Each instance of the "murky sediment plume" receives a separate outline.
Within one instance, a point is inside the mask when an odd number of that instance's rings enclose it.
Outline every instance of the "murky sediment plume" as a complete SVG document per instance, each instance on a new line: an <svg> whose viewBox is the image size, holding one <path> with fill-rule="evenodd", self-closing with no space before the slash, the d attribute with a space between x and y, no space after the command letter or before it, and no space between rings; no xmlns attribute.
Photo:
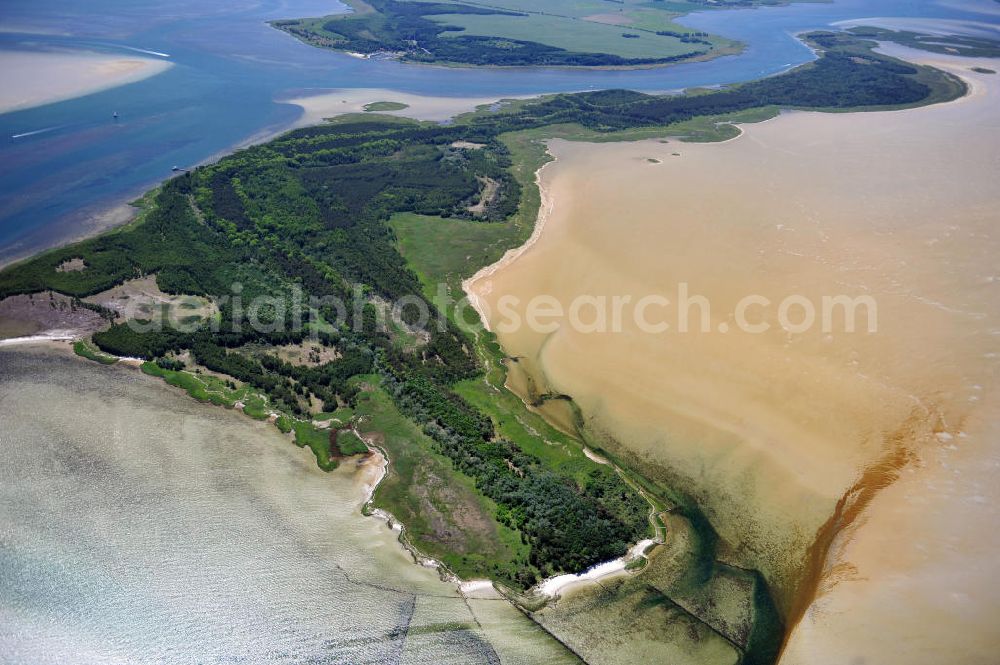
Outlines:
<svg viewBox="0 0 1000 665"><path fill-rule="evenodd" d="M995 660L1000 602L996 561L1000 455L998 384L1000 325L1000 188L1000 77L971 70L992 62L893 51L933 62L969 81L971 94L954 103L905 111L845 114L791 113L745 128L743 137L721 144L686 144L674 140L611 144L549 143L555 161L541 170L544 226L529 248L468 283L512 362L511 386L531 402L546 394L569 394L582 413L586 430L612 455L694 502L717 534L710 585L729 584L734 591L714 590L716 618L693 597L654 580L678 580L681 572L655 573L677 565L668 546L635 581L560 600L543 622L571 643L613 662L622 651L679 628L693 614L700 618L687 633L691 648L675 662L730 662L741 645L741 608L725 609L725 598L747 598L747 578L731 579L727 567L760 571L790 632L782 663L923 662L989 663ZM550 330L502 326L501 297L519 298L513 309L524 321L526 304L537 294L551 295L566 308L578 297L665 296L671 303L647 307L645 321L672 324L666 332L649 333L626 311L620 332L593 332L562 321ZM868 331L868 310L860 307L853 334L841 309L822 326L822 298L842 295L875 300L877 330ZM689 333L677 329L681 283L711 306L703 332L701 306L691 304ZM736 308L750 294L767 298L742 311L750 323L770 325L766 333L741 330ZM816 325L792 332L781 327L781 304L791 296L784 318L795 325L806 320L804 300L815 307ZM615 615L631 641L615 630L597 631L597 623ZM592 309L582 308L579 319L593 322Z"/></svg>

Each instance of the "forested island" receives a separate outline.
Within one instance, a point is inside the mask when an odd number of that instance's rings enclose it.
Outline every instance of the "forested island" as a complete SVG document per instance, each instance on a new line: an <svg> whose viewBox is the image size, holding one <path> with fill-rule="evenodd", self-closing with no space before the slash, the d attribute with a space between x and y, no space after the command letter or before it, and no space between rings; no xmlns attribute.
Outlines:
<svg viewBox="0 0 1000 665"><path fill-rule="evenodd" d="M517 594L550 575L577 571L624 554L630 545L660 529L665 511L687 521L699 536L689 553L695 570L673 593L649 601L676 604L709 625L715 615L712 586L719 575L741 577L750 619L740 630L726 635L748 664L774 662L784 627L762 575L721 560L712 527L682 491L649 482L636 470L601 464L582 453L587 431L565 432L553 427L504 388L505 355L488 333L468 333L458 322L476 317L469 308L437 308L431 299L440 283L455 292L459 281L528 238L539 206L533 175L546 156L538 139L556 135L606 140L652 136L718 137L732 120L766 117L784 108L855 110L906 107L953 99L965 92L962 82L938 70L914 66L871 52L873 44L841 32L807 35L820 59L786 74L724 89L679 96L656 96L621 90L557 95L480 110L442 126L365 113L298 130L180 175L147 196L141 217L124 228L38 256L0 271L0 297L55 292L91 308L83 299L147 275L167 294L195 296L217 303L214 314L175 321L161 329L144 330L103 309L111 323L77 351L98 362L113 362L113 355L143 358L145 371L187 390L198 399L241 408L250 416L267 419L315 452L320 467L332 469L339 458L366 450L355 431L388 452L391 473L376 492L375 503L406 523L409 542L463 577L490 577ZM257 313L266 326L241 326L233 285L244 302L266 295L270 308ZM386 316L387 302L418 301L436 317L423 326L404 308L400 322ZM326 302L361 300L359 306L340 313ZM287 349L303 347L303 358L290 358Z"/></svg>
<svg viewBox="0 0 1000 665"><path fill-rule="evenodd" d="M738 42L684 27L674 21L680 15L708 8L743 7L782 3L745 0L738 2L710 2L703 0L676 2L607 2L603 0L551 0L542 7L520 0L499 0L487 4L470 0L450 0L446 2L418 2L407 0L347 0L353 12L325 17L274 21L272 25L312 45L364 56L392 57L409 62L431 64L517 66L626 67L657 66L736 53L742 47Z"/></svg>
<svg viewBox="0 0 1000 665"><path fill-rule="evenodd" d="M896 30L867 26L852 27L847 31L861 38L892 42L908 47L940 54L968 57L980 57L995 58L1000 57L1000 44L992 39L967 35L929 35L906 30Z"/></svg>

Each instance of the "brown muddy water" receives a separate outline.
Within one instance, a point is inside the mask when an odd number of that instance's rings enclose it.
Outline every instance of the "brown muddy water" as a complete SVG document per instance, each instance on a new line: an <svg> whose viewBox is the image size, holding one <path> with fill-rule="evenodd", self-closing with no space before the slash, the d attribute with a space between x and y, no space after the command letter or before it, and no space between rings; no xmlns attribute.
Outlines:
<svg viewBox="0 0 1000 665"><path fill-rule="evenodd" d="M998 450L998 368L1000 364L1000 77L970 71L976 65L996 69L989 61L936 57L935 62L968 80L972 94L955 103L907 111L854 114L791 113L745 129L743 136L720 145L649 141L615 144L549 143L555 161L542 169L543 227L529 247L479 275L468 284L507 353L518 358L512 389L570 394L582 411L587 427L617 456L696 499L722 538L728 560L763 571L789 624L794 626L783 663L940 662L941 653L955 653L954 663L996 663L1000 601L996 547ZM672 305L646 309L647 321L672 325L666 332L648 332L626 307L620 332L592 332L562 317L550 331L510 326L510 310L526 321L527 303L538 294L550 295L567 311L580 296L664 295ZM873 297L878 329L868 332L866 310L860 308L856 333L845 332L846 320L835 312L826 331L819 322L823 296ZM701 308L692 305L689 332L679 332L680 284L709 302L708 327L701 333ZM805 298L817 311L817 324L796 333L781 328L778 305L793 295L786 323L801 323ZM755 293L773 304L747 309L748 323L770 323L768 332L750 333L738 327L737 303ZM593 324L593 310L583 307L578 320ZM505 295L519 299L504 313L500 308Z"/></svg>

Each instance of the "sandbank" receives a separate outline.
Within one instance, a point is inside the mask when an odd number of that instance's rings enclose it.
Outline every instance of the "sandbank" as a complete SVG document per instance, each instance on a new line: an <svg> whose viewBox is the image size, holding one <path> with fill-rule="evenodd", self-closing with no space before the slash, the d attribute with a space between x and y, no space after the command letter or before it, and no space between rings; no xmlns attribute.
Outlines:
<svg viewBox="0 0 1000 665"><path fill-rule="evenodd" d="M165 59L115 55L82 51L35 52L28 51L0 50L0 114L74 98L145 79L168 69L173 64Z"/></svg>
<svg viewBox="0 0 1000 665"><path fill-rule="evenodd" d="M430 121L445 121L463 113L475 110L478 106L495 103L499 100L494 97L462 97L428 96L383 89L365 88L335 90L283 100L283 102L300 106L303 110L303 116L296 122L297 127L319 124L328 118L350 113L364 113L366 105L378 102L397 102L408 105L405 109L382 111L377 113Z"/></svg>

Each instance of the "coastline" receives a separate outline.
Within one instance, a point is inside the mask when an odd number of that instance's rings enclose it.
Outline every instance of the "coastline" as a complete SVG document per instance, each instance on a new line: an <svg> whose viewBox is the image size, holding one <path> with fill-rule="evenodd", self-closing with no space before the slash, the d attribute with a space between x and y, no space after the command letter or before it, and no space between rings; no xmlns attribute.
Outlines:
<svg viewBox="0 0 1000 665"><path fill-rule="evenodd" d="M534 609L556 600L566 591L629 574L628 564L642 557L652 545L662 544L659 539L647 538L634 543L625 554L620 557L594 565L579 573L566 573L547 578L521 593L502 594L491 579L462 579L440 560L425 555L406 537L406 524L384 509L375 506L374 496L378 487L387 476L391 461L387 452L364 436L355 428L354 433L370 447L370 457L359 461L359 466L374 459L374 467L378 470L377 478L369 482L363 482L364 494L361 511L362 515L380 520L396 533L399 544L413 559L415 565L437 570L442 581L453 583L462 596L482 598L484 593L495 599L505 598L521 610L521 600L528 600Z"/></svg>
<svg viewBox="0 0 1000 665"><path fill-rule="evenodd" d="M482 268L470 277L462 281L461 286L471 305L479 316L484 328L490 330L485 302L476 290L476 284L512 263L528 251L538 242L554 207L555 199L550 190L543 182L545 169L558 161L546 148L547 161L535 171L535 181L540 197L540 204L531 235L522 245L507 250L499 260ZM620 557L596 564L579 573L567 573L546 578L522 594L528 598L541 599L543 605L559 598L561 594L571 589L582 587L631 573L626 566L631 562L640 558L649 547L664 542L657 537L643 539L631 545L626 553ZM610 465L620 472L616 466L590 449L587 445L580 443L586 457L599 464ZM511 390L527 408L532 409L521 395ZM656 512L654 506L650 504L651 515ZM510 389L505 382L505 389Z"/></svg>
<svg viewBox="0 0 1000 665"><path fill-rule="evenodd" d="M355 461L355 468L361 475L355 480L361 485L360 518L374 518L385 522L390 529L397 533L397 542L404 551L412 557L415 566L437 570L441 580L455 584L460 595L466 595L494 588L492 580L462 580L441 561L425 555L407 539L405 524L387 511L374 506L374 495L378 487L387 476L390 460L387 452L364 436L354 427L353 433L369 447L370 453ZM76 330L53 330L26 336L0 339L0 349L30 346L38 349L45 353L58 353L72 357L84 363L93 364L92 360L79 356L67 342L82 339L86 334ZM144 360L122 356L115 356L120 364L138 371ZM149 378L161 384L168 390L182 389L151 376ZM229 409L247 418L242 409L234 407ZM215 407L220 405L205 403L206 407ZM500 598L499 593L490 598Z"/></svg>
<svg viewBox="0 0 1000 665"><path fill-rule="evenodd" d="M801 638L795 646L800 650L808 642L815 650L817 637L820 644L837 640L821 622L817 625L816 618L820 609L813 612L814 607L830 605L830 601L825 599L833 585L844 584L844 589L849 589L856 580L838 578L845 574L843 568L850 565L850 558L844 559L843 551L870 550L872 545L856 544L855 532L865 533L864 523L869 517L884 522L893 520L895 513L877 510L879 502L902 491L894 484L884 488L876 482L879 491L870 502L873 508L868 510L868 499L853 512L861 513L857 522L838 529L839 536L832 538L828 551L820 557L823 576L817 582L816 587L799 590L806 595L796 599L796 607L791 613L790 621L787 627L786 640L790 640L801 628ZM872 126L880 122L880 115L889 113L907 118L920 117L925 113L953 113L954 109L978 102L977 108L982 108L984 95L995 95L995 87L989 79L974 75L970 67L976 63L976 59L931 55L923 52L892 45L879 46L878 52L945 70L961 78L966 87L965 94L944 104L927 105L916 108L905 108L888 111L880 109L871 113L821 114L829 117L830 122L837 122L837 117L856 116L861 127ZM541 238L540 229L537 225L526 243L505 253L499 261L483 268L462 283L472 305L483 319L484 324L489 330L489 324L484 315L487 308L482 296L490 292L482 290L481 280L489 278L500 270L526 254L527 250L537 246ZM546 190L544 181L539 176L544 166L535 173L543 205L539 208L539 221L543 228L552 212L552 193ZM964 433L953 434L953 430L941 432L938 439L948 450L955 448L955 444L947 442L966 438ZM798 116L793 123L799 127L817 113L808 111L796 111L787 115ZM848 590L839 592L837 612L844 612L843 596L860 592ZM919 474L919 465L908 465L901 477L908 482L907 474ZM946 310L943 306L939 306L943 313L964 314L964 310L954 309ZM804 616L809 616L811 625L803 628L798 624ZM744 128L740 128L740 135L718 143L727 143L746 135ZM864 551L869 558L865 563L874 568L872 551ZM776 230L789 232L794 231L789 225L779 225ZM947 428L949 421L953 426L956 418L947 417L943 426ZM923 304L939 303L939 299L924 299ZM919 595L919 591L904 589L914 595ZM520 350L504 350L508 353L520 353ZM765 134L773 139L773 130ZM755 140L760 143L765 138L759 136ZM979 400L978 394L968 400ZM879 472L878 464L874 464L873 469ZM827 238L821 235L823 244L827 242ZM891 510L900 510L899 506L892 506ZM900 487L906 486L907 482L900 482ZM860 488L866 493L870 489ZM868 538L873 537L869 529ZM929 241L927 247L934 246Z"/></svg>
<svg viewBox="0 0 1000 665"><path fill-rule="evenodd" d="M552 159L541 166L535 171L535 181L539 189L540 202L536 219L530 237L519 247L509 249L499 261L483 268L470 278L462 283L463 290L466 290L466 282L477 278L484 279L523 256L538 243L546 226L554 207L554 198L551 192L543 187L542 179L544 167L556 160ZM620 572L611 568L605 569L605 566L613 565L616 560L600 564L578 575L558 576L560 578L569 577L565 585L552 583L557 590L566 588L579 581L598 579ZM389 459L385 457L381 476L372 487L372 493L384 477ZM421 560L416 554L419 564L437 567L441 565L432 559ZM469 584L482 585L481 581L472 580ZM399 522L401 537L404 526ZM551 578L540 585L559 578ZM484 302L478 302L479 307L483 306ZM482 316L478 307L473 305ZM740 137L743 131L740 127ZM488 323L484 317L484 323ZM470 293L470 303L472 298Z"/></svg>
<svg viewBox="0 0 1000 665"><path fill-rule="evenodd" d="M85 208L57 226L72 226L74 230L58 236L44 245L34 245L25 247L23 242L7 248L0 256L0 270L50 251L104 234L126 226L135 220L142 210L134 204L148 192L160 186L167 179L163 179L138 188L127 194L115 203L104 205L99 204L92 207L90 212ZM75 228L79 225L85 228Z"/></svg>
<svg viewBox="0 0 1000 665"><path fill-rule="evenodd" d="M327 89L315 95L305 95L292 98L276 99L275 103L299 106L302 114L292 122L265 128L199 161L194 167L210 164L237 151L267 142L296 129L324 124L326 119L353 113L365 113L363 106L370 102L406 100L408 108L392 111L369 112L371 116L389 115L423 121L445 122L461 114L474 111L479 106L498 103L508 99L532 99L540 95L467 98L426 96L375 88ZM133 222L142 210L134 205L148 193L177 175L173 174L141 186L107 204L98 204L74 214L66 223L73 229L44 243L21 248L9 247L6 253L0 255L0 270L50 251L106 233L115 231Z"/></svg>
<svg viewBox="0 0 1000 665"><path fill-rule="evenodd" d="M455 583L458 587L476 580L463 581L448 568L443 562L423 554L406 536L406 525L386 510L375 506L374 496L379 486L387 478L391 461L387 451L370 440L354 428L353 433L369 447L371 457L358 463L362 464L374 457L379 476L372 481L364 483L365 495L361 507L361 515L366 518L374 518L385 522L388 528L397 533L397 542L412 558L415 565L436 570L443 581ZM488 582L492 587L492 581Z"/></svg>
<svg viewBox="0 0 1000 665"><path fill-rule="evenodd" d="M392 662L397 660L479 662L493 651L504 663L571 663L561 646L506 602L462 597L430 571L415 566L381 524L357 518L357 504L363 493L353 464L347 464L332 477L317 468L310 451L292 447L266 423L244 419L242 415L207 409L158 381L149 381L127 369L88 366L64 347L65 355L29 347L0 349L5 416L6 491L22 499L8 504L3 527L12 539L11 562L26 562L35 571L60 570L58 584L15 585L3 598L4 611L13 618L0 629L2 651L26 662L74 662L83 652L99 663L129 658L144 662L171 662L192 649L210 661L259 660L263 654L278 654L295 661ZM82 634L66 626L90 623L95 616L106 618ZM109 596L88 592L115 579ZM64 465L76 463L80 472L66 477ZM149 575L149 562L159 563L156 575ZM67 605L67 593L82 600ZM124 536L108 542L108 532Z"/></svg>
<svg viewBox="0 0 1000 665"><path fill-rule="evenodd" d="M62 349L66 346L60 342L67 342L74 341L80 337L75 330L52 330L37 334L25 336L0 339L0 348L27 345L36 345L51 348L57 348Z"/></svg>
<svg viewBox="0 0 1000 665"><path fill-rule="evenodd" d="M631 546L626 554L616 559L595 565L581 573L573 574L565 574L545 579L530 591L550 600L558 599L561 594L573 589L609 580L615 577L629 574L628 566L629 562L636 560L644 554L648 548L661 543L657 539L648 538L637 542Z"/></svg>
<svg viewBox="0 0 1000 665"><path fill-rule="evenodd" d="M535 182L539 192L540 202L538 213L535 220L531 235L522 245L507 250L499 260L480 269L476 273L462 281L461 286L471 305L478 315L485 330L492 332L487 314L485 303L479 293L475 291L477 283L492 276L496 272L512 263L530 249L539 239L554 206L554 199L548 189L542 182L543 172L548 165L556 163L556 158L546 149L547 161L535 173Z"/></svg>

